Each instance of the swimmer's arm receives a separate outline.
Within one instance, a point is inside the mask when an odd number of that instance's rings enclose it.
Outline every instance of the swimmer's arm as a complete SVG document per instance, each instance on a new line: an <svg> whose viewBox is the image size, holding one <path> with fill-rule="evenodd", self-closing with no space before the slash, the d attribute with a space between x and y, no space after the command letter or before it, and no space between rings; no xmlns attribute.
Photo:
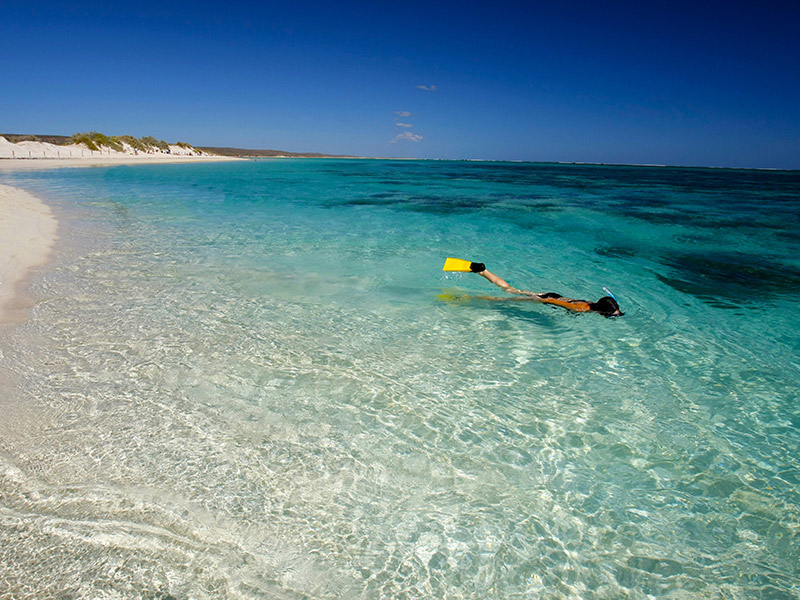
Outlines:
<svg viewBox="0 0 800 600"><path fill-rule="evenodd" d="M496 285L508 293L534 297L538 297L540 295L533 292L518 289L510 285L504 280L496 275L485 269L479 272L479 274L492 283Z"/></svg>

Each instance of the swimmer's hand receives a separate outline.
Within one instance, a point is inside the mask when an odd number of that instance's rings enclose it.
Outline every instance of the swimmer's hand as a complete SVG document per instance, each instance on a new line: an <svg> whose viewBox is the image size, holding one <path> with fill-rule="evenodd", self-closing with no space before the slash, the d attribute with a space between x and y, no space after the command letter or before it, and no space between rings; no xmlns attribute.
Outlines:
<svg viewBox="0 0 800 600"><path fill-rule="evenodd" d="M486 270L485 264L483 263L471 262L470 264L470 268L471 272L478 273L480 273Z"/></svg>

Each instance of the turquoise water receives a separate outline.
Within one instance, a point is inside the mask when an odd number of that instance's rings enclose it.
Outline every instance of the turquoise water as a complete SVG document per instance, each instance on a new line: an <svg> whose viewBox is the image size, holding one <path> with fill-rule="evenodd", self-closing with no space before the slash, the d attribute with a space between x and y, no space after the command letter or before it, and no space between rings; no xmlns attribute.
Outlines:
<svg viewBox="0 0 800 600"><path fill-rule="evenodd" d="M276 161L0 173L0 182L30 189L51 203L62 224L59 258L32 284L37 303L28 323L0 331L0 368L16 382L4 392L0 437L0 597L27 598L631 598L800 598L800 324L800 173L464 162L282 160ZM627 316L614 320L511 299L478 275L442 273L447 255L477 260L519 288L596 300L610 287Z"/></svg>

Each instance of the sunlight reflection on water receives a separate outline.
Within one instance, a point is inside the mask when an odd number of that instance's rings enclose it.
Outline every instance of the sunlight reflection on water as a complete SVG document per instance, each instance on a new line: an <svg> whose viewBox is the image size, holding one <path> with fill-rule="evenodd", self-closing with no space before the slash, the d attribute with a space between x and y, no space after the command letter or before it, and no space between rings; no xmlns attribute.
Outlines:
<svg viewBox="0 0 800 600"><path fill-rule="evenodd" d="M139 597L414 598L798 597L798 505L797 324L782 311L786 290L777 287L750 318L663 279L680 277L713 290L698 261L665 262L680 222L637 218L647 204L615 199L615 187L595 171L546 166L418 165L293 161L189 168L118 169L19 176L28 187L51 197L71 231L60 260L34 284L39 303L29 324L2 332L3 364L20 382L8 400L0 459L0 593L22 598L46 595ZM517 285L599 297L605 284L617 293L628 316L616 320L570 314L534 304L486 300L488 283L474 276L445 276L439 269L448 254L480 259ZM692 198L674 181L653 210L681 202L703 209L705 197ZM750 237L722 227L717 243L747 249ZM562 213L525 209L533 187ZM791 248L772 241L769 260L785 262ZM654 191L625 171L619 181L631 176L645 198ZM377 205L351 202L390 191ZM383 183L389 168L403 183ZM457 198L458 210L448 211L448 193ZM633 251L594 253L616 245Z"/></svg>

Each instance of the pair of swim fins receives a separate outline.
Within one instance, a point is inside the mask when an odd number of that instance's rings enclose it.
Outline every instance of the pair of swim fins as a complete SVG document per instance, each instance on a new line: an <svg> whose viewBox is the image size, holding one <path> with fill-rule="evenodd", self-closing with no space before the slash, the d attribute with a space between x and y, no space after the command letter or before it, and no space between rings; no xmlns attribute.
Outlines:
<svg viewBox="0 0 800 600"><path fill-rule="evenodd" d="M455 258L447 258L444 265L442 271L468 272L472 272L470 266L472 263L472 261Z"/></svg>

